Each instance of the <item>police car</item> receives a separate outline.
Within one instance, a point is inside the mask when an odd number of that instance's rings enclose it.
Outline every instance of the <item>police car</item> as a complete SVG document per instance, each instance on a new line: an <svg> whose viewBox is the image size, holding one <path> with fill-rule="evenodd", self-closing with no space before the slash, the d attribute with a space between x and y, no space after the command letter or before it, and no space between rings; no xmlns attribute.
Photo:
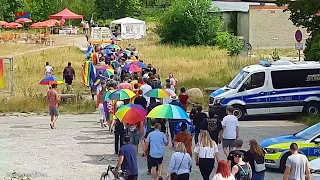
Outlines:
<svg viewBox="0 0 320 180"><path fill-rule="evenodd" d="M234 107L234 115L241 120L247 115L259 115L285 113L297 113L304 112L309 115L318 115L320 108L320 62L293 62L285 60L280 60L273 63L266 61L262 61L258 64L244 67L232 81L227 85L213 92L210 96L210 100L209 107L214 109L217 114L221 116L225 116L225 108L229 105Z"/></svg>
<svg viewBox="0 0 320 180"><path fill-rule="evenodd" d="M279 168L284 171L287 158L291 155L289 148L291 143L297 143L299 148L299 152L307 156L310 161L319 157L320 157L320 123L319 123L293 134L280 136L267 139L261 141L260 146L266 151L265 160L266 166L270 168Z"/></svg>

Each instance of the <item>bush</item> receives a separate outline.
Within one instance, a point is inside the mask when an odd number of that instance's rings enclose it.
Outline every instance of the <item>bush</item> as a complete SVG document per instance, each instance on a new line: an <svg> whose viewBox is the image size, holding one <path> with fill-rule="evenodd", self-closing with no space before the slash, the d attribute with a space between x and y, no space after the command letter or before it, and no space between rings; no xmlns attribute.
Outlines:
<svg viewBox="0 0 320 180"><path fill-rule="evenodd" d="M227 50L229 55L232 56L239 55L243 49L243 42L240 40L235 36L227 32L219 32L217 35L217 44L219 47Z"/></svg>
<svg viewBox="0 0 320 180"><path fill-rule="evenodd" d="M319 61L320 59L320 33L317 33L313 32L310 37L306 40L306 47L304 51L305 57L305 61Z"/></svg>
<svg viewBox="0 0 320 180"><path fill-rule="evenodd" d="M211 5L211 0L175 0L165 12L160 16L159 21L156 32L157 32L162 42L166 43L188 45L216 45L216 39L217 33L220 29L222 25L222 21L221 14L217 13L213 13L209 14L208 11Z"/></svg>

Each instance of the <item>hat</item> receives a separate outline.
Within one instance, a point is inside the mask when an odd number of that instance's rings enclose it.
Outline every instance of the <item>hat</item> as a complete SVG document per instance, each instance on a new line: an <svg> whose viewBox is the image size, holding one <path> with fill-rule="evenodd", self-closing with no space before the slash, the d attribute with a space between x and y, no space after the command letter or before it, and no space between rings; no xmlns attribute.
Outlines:
<svg viewBox="0 0 320 180"><path fill-rule="evenodd" d="M233 157L241 157L245 154L240 151L236 151L233 153Z"/></svg>
<svg viewBox="0 0 320 180"><path fill-rule="evenodd" d="M149 77L148 73L144 74L143 77L144 79L148 79Z"/></svg>
<svg viewBox="0 0 320 180"><path fill-rule="evenodd" d="M171 95L170 98L172 100L178 100L178 99L177 95L173 94L175 95Z"/></svg>

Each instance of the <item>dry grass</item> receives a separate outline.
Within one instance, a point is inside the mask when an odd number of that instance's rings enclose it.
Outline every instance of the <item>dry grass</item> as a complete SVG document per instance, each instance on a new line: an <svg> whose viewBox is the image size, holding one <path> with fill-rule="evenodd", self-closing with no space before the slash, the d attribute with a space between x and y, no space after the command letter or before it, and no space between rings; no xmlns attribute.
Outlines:
<svg viewBox="0 0 320 180"><path fill-rule="evenodd" d="M197 87L201 88L226 85L240 69L247 65L256 63L258 59L250 59L241 56L230 58L225 50L220 50L215 47L197 46L199 47L178 47L159 44L159 38L150 31L146 39L125 41L120 43L121 47L126 47L130 43L138 48L141 58L147 63L151 63L158 69L163 81L167 78L169 73L174 73L179 82L180 87L184 86L185 88ZM34 53L27 54L16 58L14 67L15 73L14 82L15 80L15 95L7 102L5 106L0 106L0 112L16 111L17 112L41 112L46 111L46 103L44 97L46 93L47 87L38 85L40 80L44 77L44 64L48 60L54 68L54 74L61 78L63 69L70 60L76 71L77 78L73 85L75 93L83 94L88 89L82 85L81 74L81 65L84 59L84 55L80 50L75 47L66 47L62 48L52 49ZM60 110L66 112L91 112L95 110L93 102L89 101L81 101L77 104L72 103L62 104ZM18 44L0 44L0 54L7 55L5 54L20 52L36 48L34 45L28 45L22 46ZM60 43L71 44L74 38L69 37L57 37ZM62 84L59 88L60 92L65 88ZM203 104L207 104L207 99L203 99ZM263 51L258 53L264 54L267 52Z"/></svg>

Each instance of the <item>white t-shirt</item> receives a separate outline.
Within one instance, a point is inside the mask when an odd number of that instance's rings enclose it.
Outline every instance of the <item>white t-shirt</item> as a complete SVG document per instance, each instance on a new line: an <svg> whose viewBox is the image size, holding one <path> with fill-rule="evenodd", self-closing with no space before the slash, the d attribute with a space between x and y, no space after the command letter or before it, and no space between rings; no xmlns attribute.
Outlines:
<svg viewBox="0 0 320 180"><path fill-rule="evenodd" d="M163 104L168 104L172 102L173 101L169 98L163 98ZM175 95L175 92L170 88L169 88L164 89L172 95Z"/></svg>
<svg viewBox="0 0 320 180"><path fill-rule="evenodd" d="M140 88L143 92L143 96L146 100L147 102L147 106L149 106L150 102L150 97L146 96L145 97L145 93L146 93L152 89L152 87L151 86L147 84L143 84Z"/></svg>
<svg viewBox="0 0 320 180"><path fill-rule="evenodd" d="M52 75L53 68L51 67L53 66L47 65L49 66L45 66L45 72L46 76L51 75Z"/></svg>
<svg viewBox="0 0 320 180"><path fill-rule="evenodd" d="M233 174L231 172L229 176L230 177L225 178L224 179L220 173L217 174L215 174L212 180L235 180L235 178Z"/></svg>
<svg viewBox="0 0 320 180"><path fill-rule="evenodd" d="M223 138L226 139L233 139L231 140L238 138L236 137L237 133L236 135L236 130L238 126L238 119L233 115L228 115L223 118L222 125L224 129Z"/></svg>
<svg viewBox="0 0 320 180"><path fill-rule="evenodd" d="M218 147L216 143L215 142L213 147L204 147L199 144L199 143L195 146L194 151L194 152L198 154L199 156L199 158L214 158L216 153L218 153Z"/></svg>

